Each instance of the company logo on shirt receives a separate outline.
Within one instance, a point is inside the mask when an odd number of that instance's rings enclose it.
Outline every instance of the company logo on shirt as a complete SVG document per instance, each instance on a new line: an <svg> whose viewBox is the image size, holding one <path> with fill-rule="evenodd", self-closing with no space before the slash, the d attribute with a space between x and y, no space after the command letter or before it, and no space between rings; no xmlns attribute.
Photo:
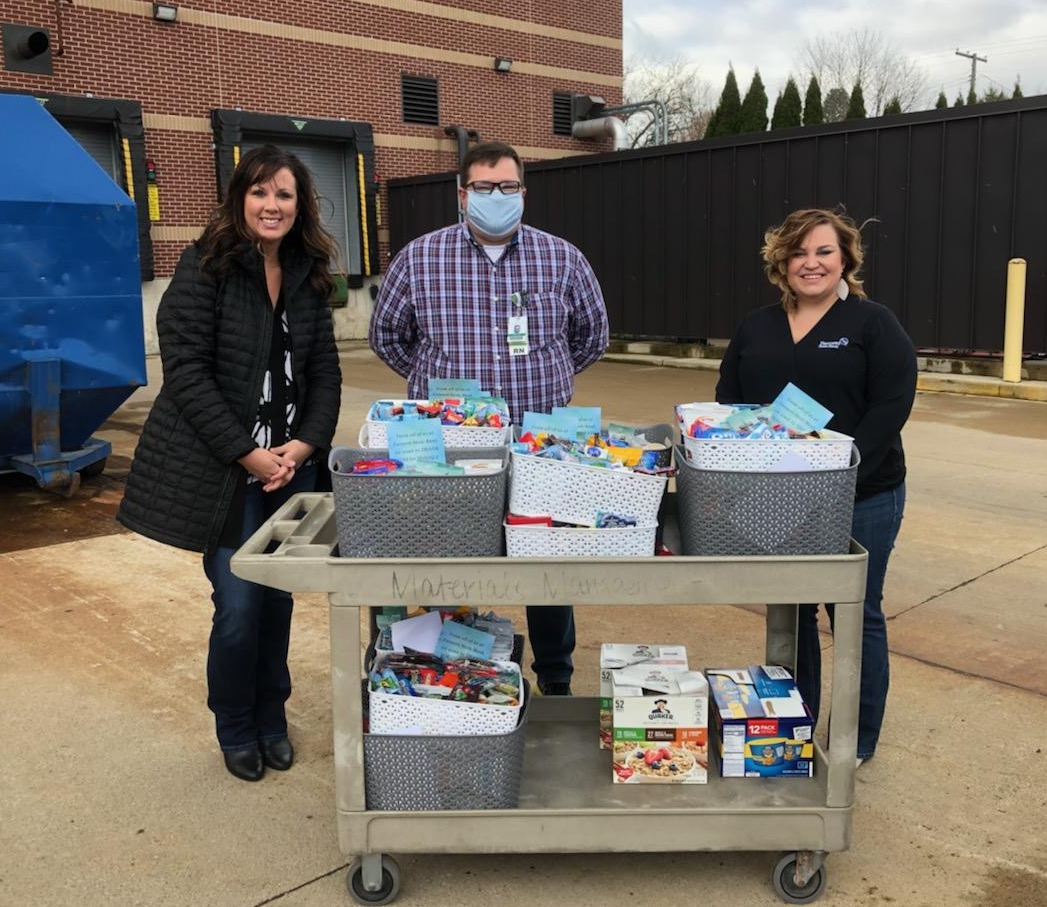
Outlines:
<svg viewBox="0 0 1047 907"><path fill-rule="evenodd" d="M849 339L846 337L842 337L838 340L829 341L825 340L819 342L818 349L835 349L846 348L849 344Z"/></svg>

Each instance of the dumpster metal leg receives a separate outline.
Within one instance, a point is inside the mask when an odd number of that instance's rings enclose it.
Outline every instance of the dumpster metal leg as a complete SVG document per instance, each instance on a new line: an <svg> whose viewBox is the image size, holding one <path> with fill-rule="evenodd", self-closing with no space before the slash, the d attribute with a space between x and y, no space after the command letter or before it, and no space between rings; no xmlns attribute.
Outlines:
<svg viewBox="0 0 1047 907"><path fill-rule="evenodd" d="M104 460L112 451L108 441L90 437L81 449L63 453L60 440L61 434L60 406L62 361L48 352L25 352L26 388L29 397L32 453L15 455L8 458L7 465L31 477L44 489L70 497L80 488L81 476L79 470Z"/></svg>

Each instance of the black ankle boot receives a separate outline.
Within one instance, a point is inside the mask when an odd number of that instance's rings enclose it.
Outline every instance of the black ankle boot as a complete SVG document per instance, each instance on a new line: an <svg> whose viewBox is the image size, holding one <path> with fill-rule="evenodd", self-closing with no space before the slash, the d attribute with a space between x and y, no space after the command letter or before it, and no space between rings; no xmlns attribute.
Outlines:
<svg viewBox="0 0 1047 907"><path fill-rule="evenodd" d="M241 749L222 752L226 768L231 774L245 781L258 781L263 777L265 769L261 752L257 746L252 746Z"/></svg>
<svg viewBox="0 0 1047 907"><path fill-rule="evenodd" d="M284 738L276 740L260 742L261 756L266 766L279 771L286 771L292 766L294 758L294 749L288 738Z"/></svg>

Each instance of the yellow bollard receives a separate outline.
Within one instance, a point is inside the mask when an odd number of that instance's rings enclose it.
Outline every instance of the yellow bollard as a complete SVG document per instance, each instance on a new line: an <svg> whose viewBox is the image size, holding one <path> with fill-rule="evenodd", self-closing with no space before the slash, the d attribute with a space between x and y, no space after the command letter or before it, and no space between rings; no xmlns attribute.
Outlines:
<svg viewBox="0 0 1047 907"><path fill-rule="evenodd" d="M1026 260L1020 257L1009 260L1007 278L1004 346L1003 381L1020 383L1021 375L1026 277Z"/></svg>

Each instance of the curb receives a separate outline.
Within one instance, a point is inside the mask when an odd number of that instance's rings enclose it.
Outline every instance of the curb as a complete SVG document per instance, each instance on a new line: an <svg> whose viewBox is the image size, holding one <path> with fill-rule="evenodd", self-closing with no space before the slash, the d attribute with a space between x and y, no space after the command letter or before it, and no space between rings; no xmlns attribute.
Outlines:
<svg viewBox="0 0 1047 907"><path fill-rule="evenodd" d="M916 387L920 391L994 397L1039 402L1047 402L1047 381L1025 381L1018 383L1006 382L998 378L975 376L949 376L931 373L919 373Z"/></svg>
<svg viewBox="0 0 1047 907"><path fill-rule="evenodd" d="M931 372L919 372L917 380L917 391L991 397L1038 402L1047 402L1047 381L1023 381L1019 383L1006 382L999 378L968 375L947 375ZM719 359L672 357L644 354L610 353L604 355L603 361L649 365L653 366L712 371L718 371L720 366Z"/></svg>

